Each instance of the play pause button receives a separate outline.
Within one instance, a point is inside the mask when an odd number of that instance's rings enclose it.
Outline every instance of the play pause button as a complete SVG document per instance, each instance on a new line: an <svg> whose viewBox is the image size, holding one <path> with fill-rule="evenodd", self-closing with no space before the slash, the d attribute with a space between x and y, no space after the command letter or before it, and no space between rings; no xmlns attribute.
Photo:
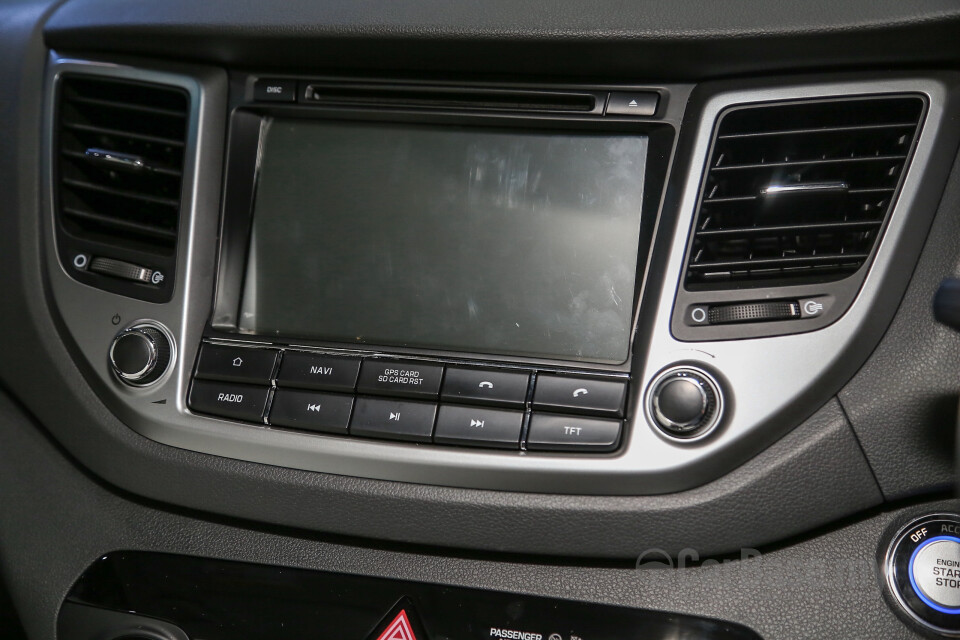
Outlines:
<svg viewBox="0 0 960 640"><path fill-rule="evenodd" d="M349 430L352 435L379 438L425 442L431 441L436 410L436 404L427 402L407 401L368 397L357 397Z"/></svg>
<svg viewBox="0 0 960 640"><path fill-rule="evenodd" d="M523 411L515 411L455 405L442 405L438 413L434 439L436 443L445 444L518 449L523 417Z"/></svg>

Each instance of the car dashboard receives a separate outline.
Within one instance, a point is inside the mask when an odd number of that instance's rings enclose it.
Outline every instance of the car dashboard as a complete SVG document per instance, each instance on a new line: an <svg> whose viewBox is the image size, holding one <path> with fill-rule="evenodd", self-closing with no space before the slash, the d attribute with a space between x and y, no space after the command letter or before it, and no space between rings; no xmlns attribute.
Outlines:
<svg viewBox="0 0 960 640"><path fill-rule="evenodd" d="M960 10L951 3L745 3L723 8L691 2L313 2L14 0L0 7L0 277L6 302L0 325L0 614L10 638L144 639L561 640L959 637L960 625L960 505L954 498L960 339L959 236Z"/></svg>

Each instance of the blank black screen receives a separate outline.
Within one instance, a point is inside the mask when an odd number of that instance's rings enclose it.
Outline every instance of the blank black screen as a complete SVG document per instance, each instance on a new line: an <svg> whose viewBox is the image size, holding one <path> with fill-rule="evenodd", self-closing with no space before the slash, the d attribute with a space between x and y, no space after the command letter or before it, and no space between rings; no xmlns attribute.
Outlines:
<svg viewBox="0 0 960 640"><path fill-rule="evenodd" d="M341 342L616 363L626 360L630 342L647 137L275 119L264 123L248 265L238 328L249 332Z"/></svg>

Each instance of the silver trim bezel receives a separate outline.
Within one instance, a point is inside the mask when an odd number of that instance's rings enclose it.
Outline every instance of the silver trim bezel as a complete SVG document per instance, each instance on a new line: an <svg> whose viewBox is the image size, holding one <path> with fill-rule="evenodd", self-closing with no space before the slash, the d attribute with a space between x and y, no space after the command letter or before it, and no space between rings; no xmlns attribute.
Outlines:
<svg viewBox="0 0 960 640"><path fill-rule="evenodd" d="M222 69L150 62L148 67L66 58L52 52L47 70L44 124L45 259L55 308L87 367L88 379L108 407L135 432L162 444L230 458L297 469L384 480L479 489L598 495L660 494L692 488L719 477L774 442L807 417L851 376L851 361L861 362L881 335L873 315L880 307L885 283L896 266L897 243L908 231L908 213L919 196L923 169L929 162L951 88L940 78L919 78L833 82L800 82L768 88L722 92L709 98L685 135L694 135L691 161L679 199L676 227L671 231L660 218L654 236L657 248L670 252L663 271L651 276L663 280L659 296L649 296L641 313L652 320L651 329L636 336L633 379L622 446L613 454L563 454L491 451L392 443L290 431L193 414L185 405L192 369L213 299L227 107L227 75ZM848 312L832 325L809 333L734 341L680 342L671 335L670 322L715 119L728 106L782 100L908 92L923 94L930 103L913 158L869 273ZM74 281L58 262L54 229L52 157L56 87L61 73L73 71L171 84L185 89L190 95L190 121L184 177L175 293L168 304L152 304L101 291ZM723 427L708 438L679 440L660 431L646 414L644 392L660 371L682 363L717 372L726 394ZM148 318L169 327L182 355L167 375L149 388L134 388L120 383L109 369L106 352L117 329L109 320L116 313L125 318Z"/></svg>
<svg viewBox="0 0 960 640"><path fill-rule="evenodd" d="M664 370L653 379L647 388L644 405L647 419L661 430L664 434L681 442L689 443L704 439L717 429L723 418L725 405L723 391L713 375L701 368L693 366L679 365ZM679 432L675 433L668 430L665 422L681 428L688 426L675 423L661 413L658 406L656 393L662 384L670 377L678 373L688 373L702 379L704 384L710 389L716 399L716 407L712 416L706 424L696 429L692 429L687 433ZM710 401L701 387L705 409Z"/></svg>
<svg viewBox="0 0 960 640"><path fill-rule="evenodd" d="M140 328L135 326L127 329L118 334L114 339L111 345L109 355L110 361L116 375L129 384L137 385L141 379L150 374L158 361L158 349L155 339ZM150 354L147 363L142 370L133 374L124 373L116 364L114 356L115 347L122 337L137 333L147 339L150 349Z"/></svg>

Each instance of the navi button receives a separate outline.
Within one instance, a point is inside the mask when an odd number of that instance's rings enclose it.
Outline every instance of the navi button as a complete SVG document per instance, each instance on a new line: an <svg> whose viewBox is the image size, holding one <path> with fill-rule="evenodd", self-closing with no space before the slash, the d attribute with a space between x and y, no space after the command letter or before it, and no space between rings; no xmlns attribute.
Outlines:
<svg viewBox="0 0 960 640"><path fill-rule="evenodd" d="M360 360L356 358L291 351L285 351L277 378L277 385L316 389L343 391L354 391L360 367Z"/></svg>
<svg viewBox="0 0 960 640"><path fill-rule="evenodd" d="M442 365L416 361L373 359L365 359L362 365L358 385L358 392L383 395L436 398L439 392L443 369Z"/></svg>

